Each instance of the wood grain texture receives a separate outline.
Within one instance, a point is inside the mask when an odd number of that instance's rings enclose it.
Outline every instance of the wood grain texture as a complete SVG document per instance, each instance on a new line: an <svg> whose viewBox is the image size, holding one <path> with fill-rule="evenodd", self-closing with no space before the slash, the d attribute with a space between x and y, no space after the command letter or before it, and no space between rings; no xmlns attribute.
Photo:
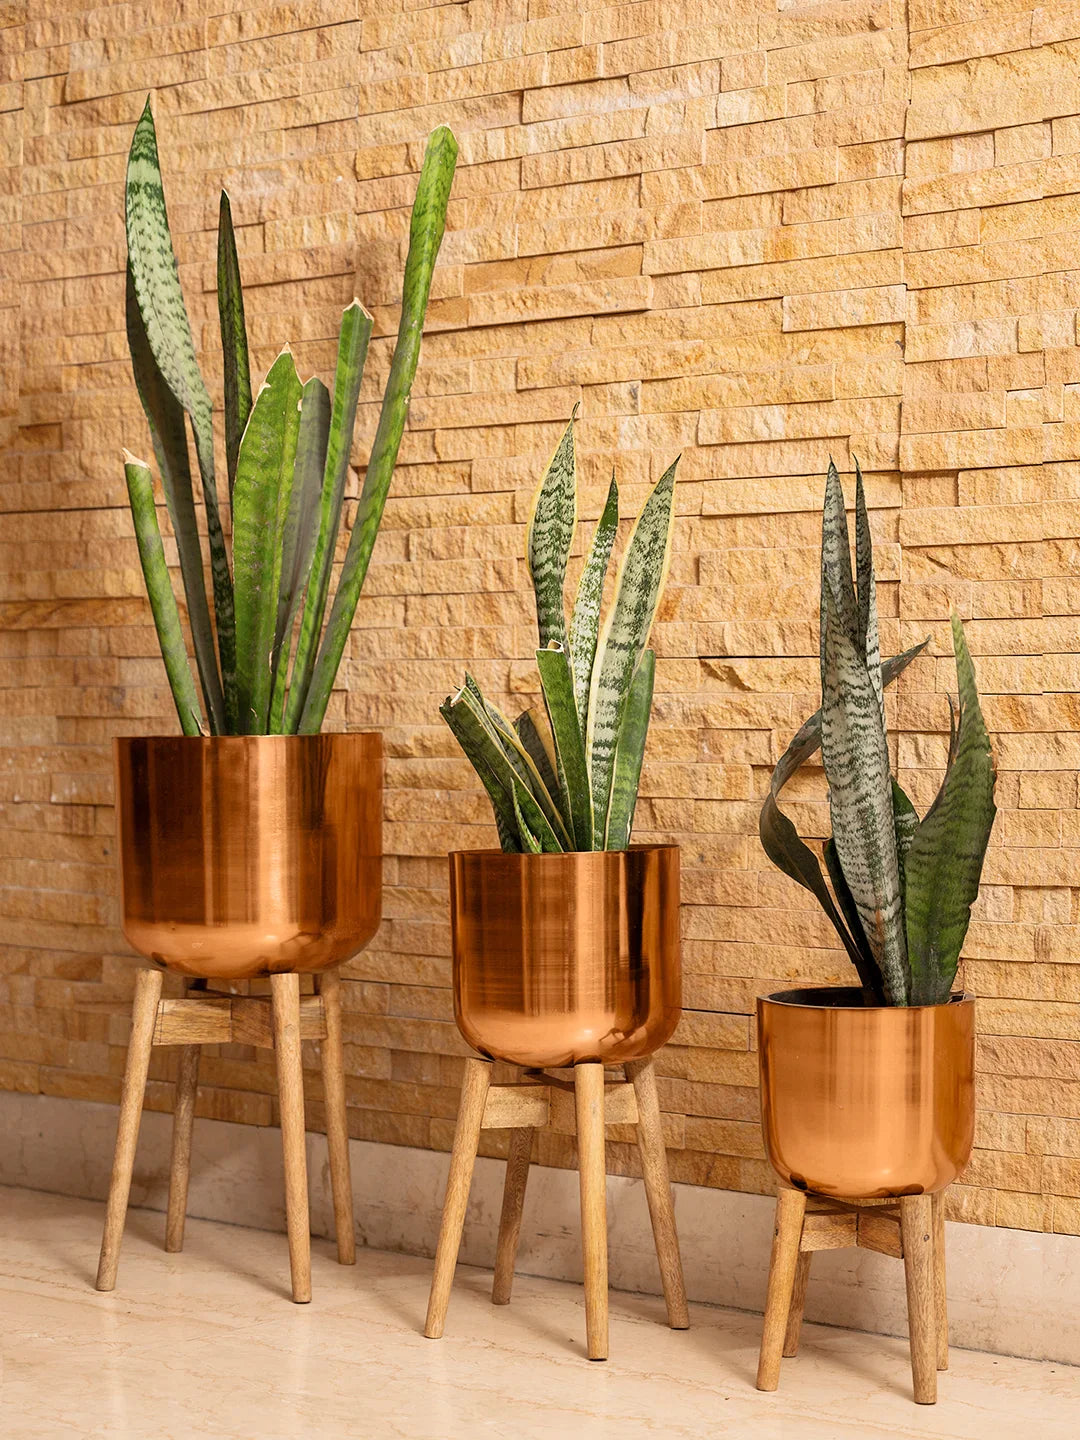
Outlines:
<svg viewBox="0 0 1080 1440"><path fill-rule="evenodd" d="M813 1251L802 1251L798 1257L794 1282L783 1343L782 1355L786 1358L796 1355L799 1347L804 1309L813 1255Z"/></svg>
<svg viewBox="0 0 1080 1440"><path fill-rule="evenodd" d="M187 1045L180 1048L178 1075L174 1110L165 1248L170 1254L181 1251L183 1246L191 1161L192 1141L201 1053L199 1045Z"/></svg>
<svg viewBox="0 0 1080 1440"><path fill-rule="evenodd" d="M96 1284L98 1291L110 1291L115 1288L121 1244L130 1190L158 1005L163 979L162 972L142 967L136 974L133 1017L119 1110L117 1135Z"/></svg>
<svg viewBox="0 0 1080 1440"><path fill-rule="evenodd" d="M319 976L319 991L324 1011L325 1036L320 1049L326 1112L327 1140L338 1259L341 1264L354 1265L356 1256L355 1231L343 1047L340 972L331 969Z"/></svg>
<svg viewBox="0 0 1080 1440"><path fill-rule="evenodd" d="M762 1336L756 1382L757 1390L774 1391L778 1388L781 1362L788 1330L788 1322L800 1255L800 1243L807 1198L804 1193L785 1186L778 1191Z"/></svg>
<svg viewBox="0 0 1080 1440"><path fill-rule="evenodd" d="M936 1316L937 1370L943 1371L949 1368L949 1341L947 1284L945 1215L944 1192L937 1192L932 1197L933 1242L934 1256L934 1289Z"/></svg>
<svg viewBox="0 0 1080 1440"><path fill-rule="evenodd" d="M512 1286L535 1130L532 1126L513 1129L506 1167L492 1293L492 1303L498 1305L508 1304L511 1297Z"/></svg>
<svg viewBox="0 0 1080 1440"><path fill-rule="evenodd" d="M920 1404L934 1404L937 1398L937 1323L935 1307L934 1234L931 1197L927 1195L905 1196L900 1202L914 1399Z"/></svg>
<svg viewBox="0 0 1080 1440"><path fill-rule="evenodd" d="M574 1068L578 1158L588 1357L592 1360L606 1360L608 1353L608 1269L605 1142L604 1127L604 1066L598 1063L581 1063Z"/></svg>
<svg viewBox="0 0 1080 1440"><path fill-rule="evenodd" d="M464 1223L492 1068L490 1062L470 1058L466 1062L457 1121L452 1150L424 1332L426 1338L437 1339L443 1334Z"/></svg>
<svg viewBox="0 0 1080 1440"><path fill-rule="evenodd" d="M286 973L271 976L273 1028L284 1167L287 1224L292 1296L295 1303L308 1303L311 1298L311 1270L309 1204L307 1176L303 1075L301 1048L299 975Z"/></svg>
<svg viewBox="0 0 1080 1440"><path fill-rule="evenodd" d="M689 1317L682 1266L653 1059L649 1058L626 1065L626 1072L632 1083L637 1107L637 1140L669 1324L674 1329L689 1328Z"/></svg>

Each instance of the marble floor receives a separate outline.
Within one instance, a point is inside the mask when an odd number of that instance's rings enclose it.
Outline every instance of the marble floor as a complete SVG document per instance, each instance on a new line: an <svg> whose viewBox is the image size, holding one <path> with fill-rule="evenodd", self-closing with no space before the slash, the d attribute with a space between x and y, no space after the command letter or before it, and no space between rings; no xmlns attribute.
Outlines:
<svg viewBox="0 0 1080 1440"><path fill-rule="evenodd" d="M430 1270L427 1260L362 1250L354 1270L337 1266L330 1243L314 1241L314 1303L298 1308L286 1298L287 1254L283 1235L191 1220L183 1255L164 1254L160 1213L131 1212L116 1293L99 1296L92 1287L102 1216L101 1205L36 1192L0 1188L0 1435L6 1440L181 1440L222 1436L232 1440L476 1440L476 1436L512 1440L693 1440L720 1435L743 1440L872 1440L876 1437L959 1437L968 1440L1010 1440L1025 1431L1041 1440L1075 1440L1080 1431L1080 1369L955 1350L935 1408L912 1404L906 1347L900 1340L807 1325L800 1356L786 1362L780 1392L763 1396L752 1388L760 1319L752 1314L694 1305L690 1332L668 1331L659 1299L620 1293L612 1295L611 1360L591 1364L583 1358L583 1296L578 1286L520 1276L509 1309L489 1305L490 1273L460 1268L444 1340L432 1343L420 1335Z"/></svg>

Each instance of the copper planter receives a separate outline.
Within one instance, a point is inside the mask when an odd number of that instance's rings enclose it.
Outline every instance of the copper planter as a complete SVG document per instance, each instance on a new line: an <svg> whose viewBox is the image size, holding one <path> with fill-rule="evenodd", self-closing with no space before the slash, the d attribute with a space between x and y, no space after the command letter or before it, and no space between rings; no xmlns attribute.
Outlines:
<svg viewBox="0 0 1080 1440"><path fill-rule="evenodd" d="M132 946L157 965L191 976L234 980L284 971L315 972L340 964L361 949L377 931L381 912L382 743L378 733L286 736L128 738L115 741L116 796L123 932Z"/></svg>
<svg viewBox="0 0 1080 1440"><path fill-rule="evenodd" d="M463 1037L482 1055L526 1066L555 1067L590 1061L617 1063L649 1055L669 1039L682 1012L679 936L679 849L673 846L634 846L629 851L526 855L487 850L456 852L449 856L455 1015Z"/></svg>
<svg viewBox="0 0 1080 1440"><path fill-rule="evenodd" d="M763 1131L769 1160L782 1179L801 1189L848 1199L886 1197L937 1192L952 1182L966 1166L973 1145L975 1004L972 995L958 993L945 1005L899 1008L864 1005L859 988L818 988L786 991L758 999L757 1007Z"/></svg>

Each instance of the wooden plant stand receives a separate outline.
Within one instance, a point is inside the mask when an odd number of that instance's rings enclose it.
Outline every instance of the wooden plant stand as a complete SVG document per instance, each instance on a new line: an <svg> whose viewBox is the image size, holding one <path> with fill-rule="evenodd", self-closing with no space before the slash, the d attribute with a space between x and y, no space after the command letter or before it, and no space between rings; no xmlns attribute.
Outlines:
<svg viewBox="0 0 1080 1440"><path fill-rule="evenodd" d="M573 1082L539 1071L527 1071L525 1083L491 1085L492 1062L470 1057L465 1070L424 1334L435 1340L443 1334L481 1130L509 1128L512 1132L506 1172L491 1303L509 1303L534 1132L546 1126L559 1133L576 1133L578 1146L588 1358L601 1361L608 1357L608 1273L605 1144L605 1124L635 1124L669 1324L673 1329L688 1329L689 1319L652 1059L626 1063L626 1080L607 1084L602 1063L576 1064Z"/></svg>
<svg viewBox="0 0 1080 1440"><path fill-rule="evenodd" d="M914 1400L923 1405L937 1401L937 1371L948 1369L948 1348L943 1193L905 1196L896 1201L864 1200L845 1201L810 1195L785 1185L779 1189L756 1388L772 1392L778 1388L782 1358L796 1355L812 1256L814 1251L859 1246L904 1260Z"/></svg>
<svg viewBox="0 0 1080 1440"><path fill-rule="evenodd" d="M132 1029L122 1089L116 1146L96 1286L99 1291L114 1290L151 1052L155 1045L182 1046L175 1104L165 1249L177 1253L183 1248L193 1124L201 1044L234 1042L275 1049L284 1163L287 1225L293 1301L303 1304L311 1300L310 1238L301 1039L321 1039L329 1157L339 1263L355 1263L355 1244L342 1045L340 977L336 969L318 975L318 994L301 997L298 973L272 974L270 997L242 997L199 990L179 999L161 999L163 972L146 968L137 972Z"/></svg>

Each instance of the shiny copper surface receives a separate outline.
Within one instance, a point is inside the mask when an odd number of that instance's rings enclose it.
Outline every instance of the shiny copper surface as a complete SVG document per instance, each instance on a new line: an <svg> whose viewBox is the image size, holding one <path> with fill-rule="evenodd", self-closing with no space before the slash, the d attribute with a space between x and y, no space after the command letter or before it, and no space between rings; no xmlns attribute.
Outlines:
<svg viewBox="0 0 1080 1440"><path fill-rule="evenodd" d="M859 989L791 990L757 1000L763 1131L769 1160L783 1179L802 1189L845 1198L868 1198L934 1192L951 1183L967 1165L973 1143L975 1003L971 995L957 993L947 1005L902 1008L861 1006Z"/></svg>
<svg viewBox="0 0 1080 1440"><path fill-rule="evenodd" d="M115 743L116 795L123 931L133 947L158 965L192 976L239 979L280 971L318 971L341 963L362 948L378 929L381 911L381 830L382 746L378 733L301 736L119 738Z"/></svg>
<svg viewBox="0 0 1080 1440"><path fill-rule="evenodd" d="M523 1065L562 1066L584 1061L618 1062L650 1055L670 1037L682 1011L679 936L679 850L673 846L636 846L627 851L526 855L487 851L455 852L449 857L455 1013L463 1037L483 1055Z"/></svg>

